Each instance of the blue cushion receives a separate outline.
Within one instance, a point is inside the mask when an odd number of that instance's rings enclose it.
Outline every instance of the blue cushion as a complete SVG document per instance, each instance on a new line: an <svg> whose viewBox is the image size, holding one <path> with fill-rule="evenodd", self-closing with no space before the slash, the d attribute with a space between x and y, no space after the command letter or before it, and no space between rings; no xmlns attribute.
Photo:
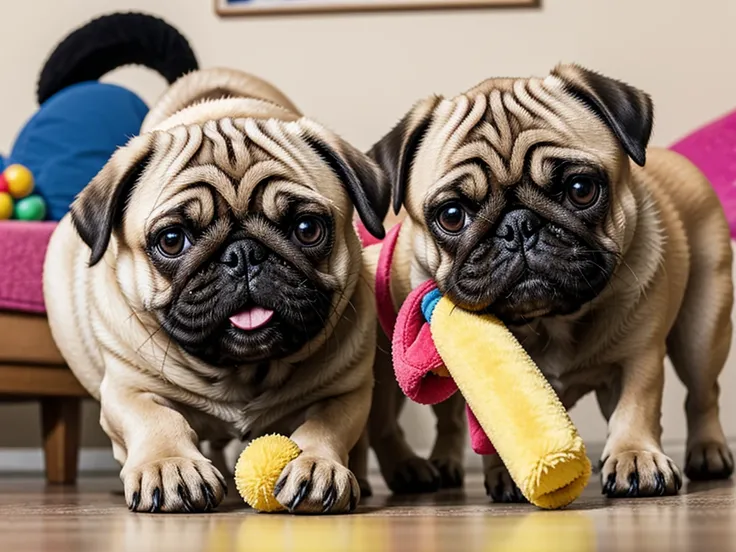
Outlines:
<svg viewBox="0 0 736 552"><path fill-rule="evenodd" d="M59 220L66 214L74 198L99 171L118 147L126 144L130 138L138 134L149 108L136 94L125 88L116 85L92 81L76 84L64 89L46 101L22 129L6 162L23 164L33 172L36 183L36 192L43 196L48 206L48 219Z"/></svg>

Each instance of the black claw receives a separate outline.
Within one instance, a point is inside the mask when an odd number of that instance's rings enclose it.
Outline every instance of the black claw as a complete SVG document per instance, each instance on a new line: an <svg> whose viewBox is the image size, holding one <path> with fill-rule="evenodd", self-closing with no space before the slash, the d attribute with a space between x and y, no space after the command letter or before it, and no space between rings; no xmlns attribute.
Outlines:
<svg viewBox="0 0 736 552"><path fill-rule="evenodd" d="M212 509L216 509L217 501L216 497L213 487L208 483L204 484L205 495L207 500L208 506Z"/></svg>
<svg viewBox="0 0 736 552"><path fill-rule="evenodd" d="M136 491L133 494L130 506L129 505L129 510L132 511L137 511L138 507L140 504L140 493Z"/></svg>
<svg viewBox="0 0 736 552"><path fill-rule="evenodd" d="M299 486L298 490L295 496L291 502L288 506L288 510L291 511L295 510L304 500L311 490L313 480L313 476L316 469L316 463L313 463L310 473L309 477L301 482Z"/></svg>
<svg viewBox="0 0 736 552"><path fill-rule="evenodd" d="M287 482L288 476L284 476L282 475L280 479L277 482L274 487L274 497L278 497Z"/></svg>
<svg viewBox="0 0 736 552"><path fill-rule="evenodd" d="M225 477L219 476L218 475L218 479L224 494L226 497L228 494L228 487L227 483L224 478Z"/></svg>
<svg viewBox="0 0 736 552"><path fill-rule="evenodd" d="M608 475L605 485L603 487L602 494L609 496L607 497L612 497L614 494L616 486L616 474L615 472Z"/></svg>
<svg viewBox="0 0 736 552"><path fill-rule="evenodd" d="M158 487L154 489L152 496L152 505L150 511L152 513L157 513L161 511L162 501L162 494L161 489Z"/></svg>
<svg viewBox="0 0 736 552"><path fill-rule="evenodd" d="M335 481L336 471L334 467L331 472L331 480L326 492L323 497L323 512L329 512L333 508L337 498L337 490L335 486Z"/></svg>
<svg viewBox="0 0 736 552"><path fill-rule="evenodd" d="M177 489L177 492L186 512L190 513L196 510L192 505L188 491L185 487L180 484Z"/></svg>
<svg viewBox="0 0 736 552"><path fill-rule="evenodd" d="M703 450L703 456L701 465L700 469L702 474L708 474L710 470L709 471L709 467L707 457L707 451Z"/></svg>
<svg viewBox="0 0 736 552"><path fill-rule="evenodd" d="M629 474L628 479L629 485L629 489L626 496L632 497L636 497L640 496L640 476L638 470L637 459L635 456L634 461L634 471Z"/></svg>
<svg viewBox="0 0 736 552"><path fill-rule="evenodd" d="M666 491L666 482L664 474L659 470L655 476L656 485L655 492L660 496L664 496Z"/></svg>
<svg viewBox="0 0 736 552"><path fill-rule="evenodd" d="M204 511L207 512L213 509L214 505L212 498L210 494L211 490L209 489L209 485L206 483L202 483L200 486L200 490L205 500L205 504Z"/></svg>

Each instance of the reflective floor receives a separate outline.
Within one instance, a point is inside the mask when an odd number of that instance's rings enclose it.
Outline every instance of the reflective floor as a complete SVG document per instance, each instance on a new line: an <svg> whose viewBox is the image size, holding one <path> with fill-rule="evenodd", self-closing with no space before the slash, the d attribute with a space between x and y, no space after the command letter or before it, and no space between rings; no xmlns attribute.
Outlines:
<svg viewBox="0 0 736 552"><path fill-rule="evenodd" d="M182 515L130 514L124 505L119 481L111 477L83 479L76 489L46 488L41 479L0 478L0 552L46 551L145 552L161 551L301 551L342 552L359 549L374 552L419 550L423 552L456 551L523 551L578 552L618 550L707 551L736 550L736 491L732 483L688 485L678 497L652 499L608 500L601 497L598 481L592 481L583 497L565 512L542 512L529 505L490 505L483 493L480 476L470 476L465 491L410 497L391 497L383 487L376 487L376 496L363 501L356 515L321 517L254 514L232 497L214 514Z"/></svg>

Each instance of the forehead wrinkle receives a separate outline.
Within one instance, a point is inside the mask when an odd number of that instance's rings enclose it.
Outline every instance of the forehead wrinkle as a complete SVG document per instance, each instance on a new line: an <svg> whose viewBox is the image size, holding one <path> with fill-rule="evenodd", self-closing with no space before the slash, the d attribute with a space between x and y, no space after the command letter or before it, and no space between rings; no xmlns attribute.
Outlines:
<svg viewBox="0 0 736 552"><path fill-rule="evenodd" d="M287 195L298 200L303 200L305 203L310 201L317 204L322 205L325 199L321 195L310 188L296 183L284 181L271 181L265 186L263 196L263 211L270 219L284 213L279 207L279 201L278 199L280 195ZM273 207L274 212L269 212L271 207ZM330 201L330 206L335 205Z"/></svg>
<svg viewBox="0 0 736 552"><path fill-rule="evenodd" d="M505 108L501 91L493 89L489 95L489 111L492 116L492 119L499 136L499 140L498 144L494 144L496 148L503 156L507 157L511 154L513 143L513 134L509 119L509 114Z"/></svg>
<svg viewBox="0 0 736 552"><path fill-rule="evenodd" d="M509 180L501 184L509 185L517 182L522 178L527 155L532 147L538 144L547 143L554 143L558 138L555 133L550 130L544 129L531 129L520 132L515 142L509 166Z"/></svg>
<svg viewBox="0 0 736 552"><path fill-rule="evenodd" d="M277 136L271 136L266 133L256 121L250 119L245 121L244 128L249 139L258 146L265 152L281 163L291 171L295 177L293 180L301 180L305 179L304 169L292 158L282 144L277 141ZM266 124L265 128L272 131L277 128L272 125Z"/></svg>
<svg viewBox="0 0 736 552"><path fill-rule="evenodd" d="M449 171L439 179L433 187L434 191L430 201L434 201L439 197L443 195L450 197L456 197L458 189L468 196L471 200L481 201L487 196L489 186L485 172L478 165L468 164L464 164L456 167Z"/></svg>
<svg viewBox="0 0 736 552"><path fill-rule="evenodd" d="M162 185L155 203L145 221L147 228L153 218L157 218L170 211L169 202L175 199L179 204L182 197L187 198L200 186L206 186L211 188L222 195L225 201L232 201L234 194L232 184L227 176L212 165L189 167L173 177L171 181Z"/></svg>
<svg viewBox="0 0 736 552"><path fill-rule="evenodd" d="M215 164L233 178L242 173L251 162L250 155L246 146L244 136L240 133L230 133L229 135L225 133L225 125L229 125L229 131L235 130L229 119L222 119L218 121L207 121L203 126L204 134L212 144L211 155Z"/></svg>
<svg viewBox="0 0 736 552"><path fill-rule="evenodd" d="M522 86L522 80L515 86L515 90L519 103L531 113L537 120L537 126L552 127L561 137L572 138L572 133L570 127L561 117L542 101L542 97L544 93L541 89L539 81L535 80L531 80ZM540 92L542 94L535 94L535 91ZM536 89L534 85L536 82Z"/></svg>
<svg viewBox="0 0 736 552"><path fill-rule="evenodd" d="M545 167L545 161L550 159L568 161L579 163L594 164L598 165L598 159L592 154L576 149L557 146L541 146L532 151L530 158L530 175L533 181L539 185L543 185L549 182L549 172Z"/></svg>
<svg viewBox="0 0 736 552"><path fill-rule="evenodd" d="M495 149L487 142L483 140L477 140L464 145L458 150L453 161L454 165L466 164L470 161L475 161L475 164L481 163L488 172L483 176L487 186L491 186L496 182L508 180L508 172L506 163ZM492 174L493 178L489 178Z"/></svg>
<svg viewBox="0 0 736 552"><path fill-rule="evenodd" d="M485 96L480 95L472 100L464 96L459 101L458 107L446 126L444 136L440 136L445 146L443 149L443 162L450 162L456 151L463 143L467 139L469 134L482 118L485 112Z"/></svg>
<svg viewBox="0 0 736 552"><path fill-rule="evenodd" d="M515 117L519 124L523 128L529 128L534 126L535 122L535 118L521 105L517 101L512 92L507 92L503 94L503 100L506 110Z"/></svg>
<svg viewBox="0 0 736 552"><path fill-rule="evenodd" d="M289 159L294 161L298 170L295 171L299 177L306 178L309 172L309 168L313 163L316 152L304 142L302 128L296 123L286 123L285 125L278 121L270 121L266 124L271 126L275 135L279 137L284 150L288 153Z"/></svg>
<svg viewBox="0 0 736 552"><path fill-rule="evenodd" d="M279 161L274 159L270 159L265 161L261 161L254 164L246 171L240 180L236 191L237 197L237 203L245 210L252 208L251 201L255 197L258 188L272 179L279 179L287 181L292 181L293 176L292 172Z"/></svg>

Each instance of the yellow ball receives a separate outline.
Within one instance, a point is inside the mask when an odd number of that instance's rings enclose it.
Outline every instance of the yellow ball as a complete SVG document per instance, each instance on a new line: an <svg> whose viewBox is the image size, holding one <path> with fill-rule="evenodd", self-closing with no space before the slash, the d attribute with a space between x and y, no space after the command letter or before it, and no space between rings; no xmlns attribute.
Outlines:
<svg viewBox="0 0 736 552"><path fill-rule="evenodd" d="M10 194L16 199L20 199L26 197L32 193L34 188L34 179L30 170L24 166L19 164L12 164L6 168L3 174L7 182Z"/></svg>
<svg viewBox="0 0 736 552"><path fill-rule="evenodd" d="M10 194L4 192L0 192L0 220L6 220L11 218L13 214L14 207L13 200Z"/></svg>
<svg viewBox="0 0 736 552"><path fill-rule="evenodd" d="M274 488L284 468L301 454L299 447L288 437L273 434L261 437L252 441L241 454L235 466L235 481L238 491L247 504L256 510L264 512L271 512L280 511L286 509L274 498Z"/></svg>

